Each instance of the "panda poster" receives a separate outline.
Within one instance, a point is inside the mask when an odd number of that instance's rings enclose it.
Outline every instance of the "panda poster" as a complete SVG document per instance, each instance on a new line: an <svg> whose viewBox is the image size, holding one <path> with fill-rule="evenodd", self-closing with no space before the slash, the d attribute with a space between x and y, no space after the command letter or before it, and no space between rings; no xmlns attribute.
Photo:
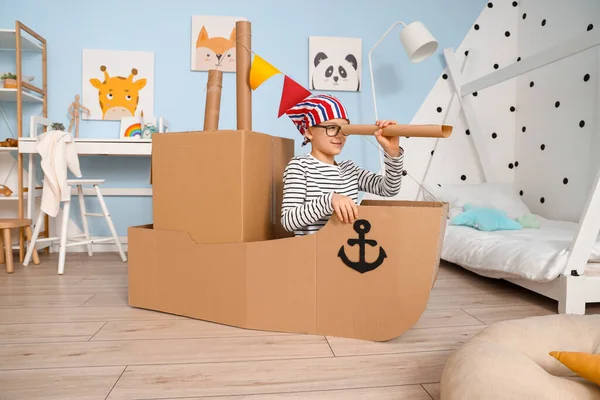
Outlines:
<svg viewBox="0 0 600 400"><path fill-rule="evenodd" d="M335 91L360 91L362 59L362 39L358 38L334 37L323 37L311 36L309 39L309 86L312 90Z"/></svg>

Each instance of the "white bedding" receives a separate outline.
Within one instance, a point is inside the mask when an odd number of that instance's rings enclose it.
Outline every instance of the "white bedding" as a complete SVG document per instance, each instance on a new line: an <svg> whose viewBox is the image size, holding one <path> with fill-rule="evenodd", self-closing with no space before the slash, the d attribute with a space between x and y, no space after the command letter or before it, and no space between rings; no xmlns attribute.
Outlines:
<svg viewBox="0 0 600 400"><path fill-rule="evenodd" d="M570 245L577 232L578 224L570 222L550 220L537 216L541 224L540 229L526 229L515 231L500 231L486 232L463 226L452 226L448 220L442 253L442 259L459 265L480 275L495 278L523 278L536 281L550 281L558 277L564 271ZM593 249L589 262L600 262L600 236Z"/></svg>

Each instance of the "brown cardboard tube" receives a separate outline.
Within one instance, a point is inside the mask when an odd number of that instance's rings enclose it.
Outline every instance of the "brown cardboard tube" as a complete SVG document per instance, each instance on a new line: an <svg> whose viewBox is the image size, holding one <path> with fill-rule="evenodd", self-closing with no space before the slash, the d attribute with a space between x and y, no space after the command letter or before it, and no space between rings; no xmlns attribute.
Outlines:
<svg viewBox="0 0 600 400"><path fill-rule="evenodd" d="M222 81L222 71L218 70L209 70L208 75L206 99L204 122L204 131L209 131L218 130L221 97Z"/></svg>
<svg viewBox="0 0 600 400"><path fill-rule="evenodd" d="M250 85L251 51L251 25L249 21L236 21L236 94L237 116L237 130L252 130L252 91Z"/></svg>
<svg viewBox="0 0 600 400"><path fill-rule="evenodd" d="M418 125L409 124L405 125L392 125L388 126L383 129L383 136L423 137L442 138L446 138L450 136L453 130L453 127L448 125ZM370 125L351 124L347 125L342 125L342 133L353 135L372 135L380 128L376 125Z"/></svg>

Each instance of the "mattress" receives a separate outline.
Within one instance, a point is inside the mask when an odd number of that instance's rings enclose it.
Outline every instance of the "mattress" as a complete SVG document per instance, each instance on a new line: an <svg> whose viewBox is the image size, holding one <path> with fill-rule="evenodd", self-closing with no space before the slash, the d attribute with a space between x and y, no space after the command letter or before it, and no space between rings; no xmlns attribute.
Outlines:
<svg viewBox="0 0 600 400"><path fill-rule="evenodd" d="M541 225L539 229L528 228L521 230L511 231L507 230L487 232L464 226L453 226L448 222L442 252L442 259L461 266L480 275L492 278L521 278L529 280L544 282L554 280L565 270L569 249L579 227L578 223L552 220L537 216ZM598 237L588 261L594 263L600 263L600 237ZM594 265L596 271L600 269Z"/></svg>

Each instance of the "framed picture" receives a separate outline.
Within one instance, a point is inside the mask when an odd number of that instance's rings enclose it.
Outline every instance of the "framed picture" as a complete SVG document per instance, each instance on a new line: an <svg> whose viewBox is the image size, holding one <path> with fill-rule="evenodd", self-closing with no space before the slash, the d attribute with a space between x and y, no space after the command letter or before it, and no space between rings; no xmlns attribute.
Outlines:
<svg viewBox="0 0 600 400"><path fill-rule="evenodd" d="M191 39L191 71L205 71L216 69L226 72L235 72L236 68L236 31L235 29L236 21L246 21L246 17L212 16L192 16Z"/></svg>
<svg viewBox="0 0 600 400"><path fill-rule="evenodd" d="M119 121L124 117L139 116L143 112L147 115L153 115L154 93L154 52L129 51L99 50L84 49L83 54L82 105L89 109L90 113L83 113L82 118L94 120L115 120Z"/></svg>
<svg viewBox="0 0 600 400"><path fill-rule="evenodd" d="M158 132L157 121L157 117L152 117L141 116L139 117L124 117L121 119L120 130L120 139L152 139L152 134Z"/></svg>
<svg viewBox="0 0 600 400"><path fill-rule="evenodd" d="M360 91L362 63L362 39L358 38L332 37L325 37L311 36L309 39L309 86L311 90L338 91Z"/></svg>

